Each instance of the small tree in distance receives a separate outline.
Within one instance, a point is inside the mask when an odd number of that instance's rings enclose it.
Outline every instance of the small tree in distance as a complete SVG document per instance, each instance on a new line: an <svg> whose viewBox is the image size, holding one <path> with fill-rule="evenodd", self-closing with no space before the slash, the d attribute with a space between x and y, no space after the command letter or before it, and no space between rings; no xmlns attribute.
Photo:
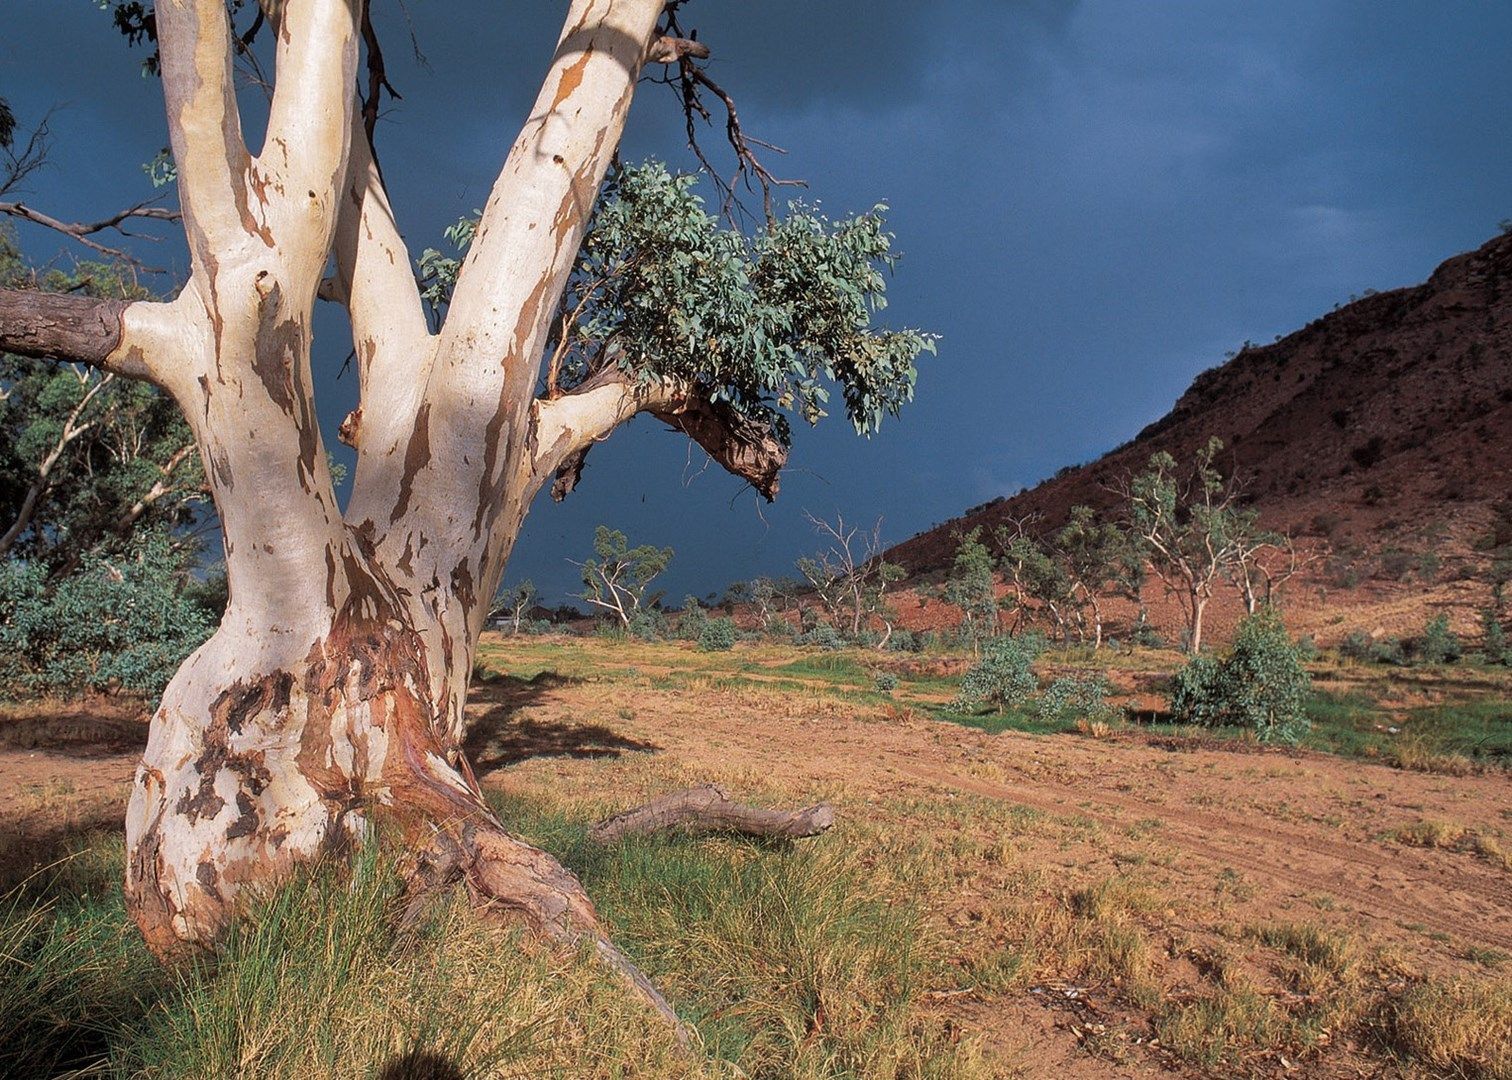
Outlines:
<svg viewBox="0 0 1512 1080"><path fill-rule="evenodd" d="M991 553L981 539L982 529L978 527L957 536L957 550L942 593L942 598L962 611L962 634L979 650L981 638L994 636L998 628L998 605Z"/></svg>
<svg viewBox="0 0 1512 1080"><path fill-rule="evenodd" d="M510 628L511 633L518 635L531 610L537 603L538 595L536 587L531 579L525 579L514 586L503 589L496 599L492 615L503 619Z"/></svg>
<svg viewBox="0 0 1512 1080"><path fill-rule="evenodd" d="M1232 479L1225 479L1213 463L1224 444L1215 436L1198 452L1191 470L1184 473L1170 454L1163 451L1151 456L1146 471L1127 481L1124 491L1130 528L1152 570L1181 604L1187 625L1187 652L1195 654L1201 649L1205 611L1216 589L1238 561L1240 553L1256 530L1256 512L1238 507L1239 489Z"/></svg>
<svg viewBox="0 0 1512 1080"><path fill-rule="evenodd" d="M881 518L868 532L847 524L839 513L832 522L805 513L807 520L828 543L828 547L815 555L797 559L797 568L835 624L848 627L852 637L858 636L872 618L881 619L885 627L880 645L884 648L892 632L892 613L884 599L888 586L907 576L902 567L887 562L882 556Z"/></svg>
<svg viewBox="0 0 1512 1080"><path fill-rule="evenodd" d="M672 547L658 548L652 545L641 545L631 548L624 532L599 525L595 532L594 548L596 557L574 564L580 568L585 589L578 596L591 605L613 612L627 630L634 616L640 611L650 583L666 569L674 553Z"/></svg>

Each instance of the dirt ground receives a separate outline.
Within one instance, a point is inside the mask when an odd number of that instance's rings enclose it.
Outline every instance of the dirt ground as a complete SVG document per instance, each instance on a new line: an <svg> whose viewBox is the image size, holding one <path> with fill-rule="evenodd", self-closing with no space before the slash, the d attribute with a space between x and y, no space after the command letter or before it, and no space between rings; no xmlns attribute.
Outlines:
<svg viewBox="0 0 1512 1080"><path fill-rule="evenodd" d="M1402 842L1429 823L1477 829L1490 838L1512 830L1512 787L1505 773L1453 776L1418 773L1318 754L1234 748L1188 748L1132 736L985 734L900 706L854 701L822 683L768 690L749 677L702 674L672 686L680 655L678 646L650 647L598 675L532 675L553 665L498 641L484 651L496 668L521 674L477 687L469 749L485 787L601 810L617 809L686 783L716 781L754 802L835 802L842 824L823 843L854 842L880 855L922 840L935 863L919 880L931 920L964 967L1008 933L1005 896L1023 895L1026 881L1049 896L1112 879L1134 881L1148 898L1138 918L1162 947L1157 974L1167 995L1194 992L1203 951L1245 941L1246 928L1303 923L1347 931L1392 960L1391 970L1450 976L1475 973L1477 960L1512 953L1512 870L1496 846L1450 850ZM0 866L34 865L83 828L117 829L145 730L140 718L107 704L10 710L0 716ZM1190 1068L1165 1053L1115 986L1075 986L1051 980L1001 992L940 988L931 997L963 1034L980 1037L1007 1075L1074 1078L1189 1075ZM1334 1050L1309 1062L1260 1063L1280 1076L1394 1076L1341 1035Z"/></svg>

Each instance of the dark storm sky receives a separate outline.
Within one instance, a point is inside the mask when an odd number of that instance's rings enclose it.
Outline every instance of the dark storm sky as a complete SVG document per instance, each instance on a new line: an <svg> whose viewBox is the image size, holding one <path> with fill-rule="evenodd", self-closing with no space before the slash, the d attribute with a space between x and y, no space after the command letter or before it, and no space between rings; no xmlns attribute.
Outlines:
<svg viewBox="0 0 1512 1080"><path fill-rule="evenodd" d="M1420 281L1443 258L1484 241L1512 211L1512 6L1501 0L1291 0L1261 4L1232 0L911 0L693 0L685 19L716 52L712 71L739 99L747 128L788 148L781 170L810 180L809 195L835 214L887 201L905 261L892 284L888 320L942 334L939 359L924 358L916 404L869 441L855 438L842 417L799 433L780 502L765 508L686 441L642 419L593 452L581 490L560 507L543 499L528 520L507 578L533 577L554 600L576 584L566 556L583 557L599 521L678 551L665 582L674 598L761 573L782 574L813 542L802 511L883 523L893 541L1113 447L1163 413L1194 376L1246 339L1269 342L1359 291ZM402 101L386 115L379 142L401 224L416 254L457 217L481 205L548 60L563 4L541 0L408 0L428 71L412 61L398 5L379 0L376 8ZM89 218L147 193L140 164L165 143L158 84L145 78L92 0L10 0L0 42L0 89L25 125L56 104L53 167L30 186L29 200L59 217ZM666 89L642 87L623 153L686 165L676 104ZM334 379L348 346L340 319L323 314L316 357L322 416L333 425L352 404L353 381ZM32 229L22 239L37 260L72 255L61 239ZM163 264L184 266L172 239L144 253Z"/></svg>

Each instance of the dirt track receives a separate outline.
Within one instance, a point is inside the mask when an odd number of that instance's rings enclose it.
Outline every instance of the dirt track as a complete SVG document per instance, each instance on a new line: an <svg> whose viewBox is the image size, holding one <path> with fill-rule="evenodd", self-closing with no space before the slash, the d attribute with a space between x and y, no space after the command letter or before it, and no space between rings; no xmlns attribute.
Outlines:
<svg viewBox="0 0 1512 1080"><path fill-rule="evenodd" d="M477 739L469 745L484 785L605 810L696 780L714 780L757 798L835 800L845 823L899 822L905 830L918 827L918 807L990 805L1027 807L1043 825L1015 832L1012 857L1065 889L1134 870L1169 905L1158 932L1203 936L1220 927L1308 921L1334 926L1397 950L1422 971L1465 974L1471 948L1512 952L1512 870L1494 854L1406 846L1392 833L1428 821L1512 833L1512 783L1502 774L1456 777L1410 772L1322 755L1216 749L1172 750L1137 737L989 735L898 709L858 706L822 689L777 691L763 687L660 689L643 673L595 680L509 681L480 689L473 708ZM117 827L139 747L126 740L106 746L81 745L77 711L52 727L24 714L0 718L0 859L46 857L82 827ZM1019 996L992 1004L951 1000L951 1015L1014 1059L1033 1062L1028 1075L1104 1077L1174 1072L1149 1061L1125 1066L1094 1060L1078 1050L1065 1014ZM991 906L1002 879L986 866L939 902L939 921L948 933ZM966 816L947 827L976 835L991 834L994 818Z"/></svg>

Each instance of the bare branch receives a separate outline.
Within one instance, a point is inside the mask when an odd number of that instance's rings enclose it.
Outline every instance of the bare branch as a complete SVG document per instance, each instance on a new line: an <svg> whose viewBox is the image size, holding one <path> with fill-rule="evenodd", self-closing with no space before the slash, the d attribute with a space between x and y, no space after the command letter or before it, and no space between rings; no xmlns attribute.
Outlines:
<svg viewBox="0 0 1512 1080"><path fill-rule="evenodd" d="M68 236L87 247L107 256L127 262L135 266L141 266L141 261L129 252L108 246L91 239L94 234L112 229L129 236L121 227L124 222L133 219L145 219L170 222L182 220L179 211L170 208L155 206L148 202L140 203L102 219L91 222L64 222L20 202L0 202L0 214L25 220ZM149 270L155 273L164 272L160 270Z"/></svg>
<svg viewBox="0 0 1512 1080"><path fill-rule="evenodd" d="M366 48L367 92L362 99L361 110L364 130L370 148L374 146L374 133L378 117L381 91L386 91L394 100L403 100L387 77L381 45L371 21L371 4L363 3L361 33Z"/></svg>
<svg viewBox="0 0 1512 1080"><path fill-rule="evenodd" d="M0 184L0 196L19 189L26 179L45 164L49 145L51 111L34 128L19 152L14 150L14 145L8 137L3 147L4 162Z"/></svg>
<svg viewBox="0 0 1512 1080"><path fill-rule="evenodd" d="M596 843L610 843L629 835L639 835L682 828L700 831L728 832L769 839L794 839L816 836L831 828L836 817L832 806L822 803L792 811L771 810L734 802L723 788L712 783L664 795L647 803L603 819L590 828L587 836Z"/></svg>
<svg viewBox="0 0 1512 1080"><path fill-rule="evenodd" d="M677 65L677 75L662 80L678 91L684 113L688 147L703 168L711 177L722 197L722 214L733 222L742 209L739 200L739 187L754 190L753 181L760 189L767 222L774 220L773 189L784 186L806 187L802 180L778 178L766 167L757 152L759 148L779 154L786 153L779 147L748 135L742 126L734 98L696 61L708 59L711 53L708 46L696 40L696 33L686 37L678 23L676 5L669 5L665 13L664 33L654 42L648 54L648 62ZM726 139L736 158L735 172L727 179L711 163L698 139L698 122L712 123L712 116L700 92L706 91L718 99L724 109Z"/></svg>
<svg viewBox="0 0 1512 1080"><path fill-rule="evenodd" d="M94 297L72 293L53 293L30 289L0 289L0 351L36 358L79 363L133 378L161 382L160 357L165 353L164 344L176 330L177 312L173 304Z"/></svg>

